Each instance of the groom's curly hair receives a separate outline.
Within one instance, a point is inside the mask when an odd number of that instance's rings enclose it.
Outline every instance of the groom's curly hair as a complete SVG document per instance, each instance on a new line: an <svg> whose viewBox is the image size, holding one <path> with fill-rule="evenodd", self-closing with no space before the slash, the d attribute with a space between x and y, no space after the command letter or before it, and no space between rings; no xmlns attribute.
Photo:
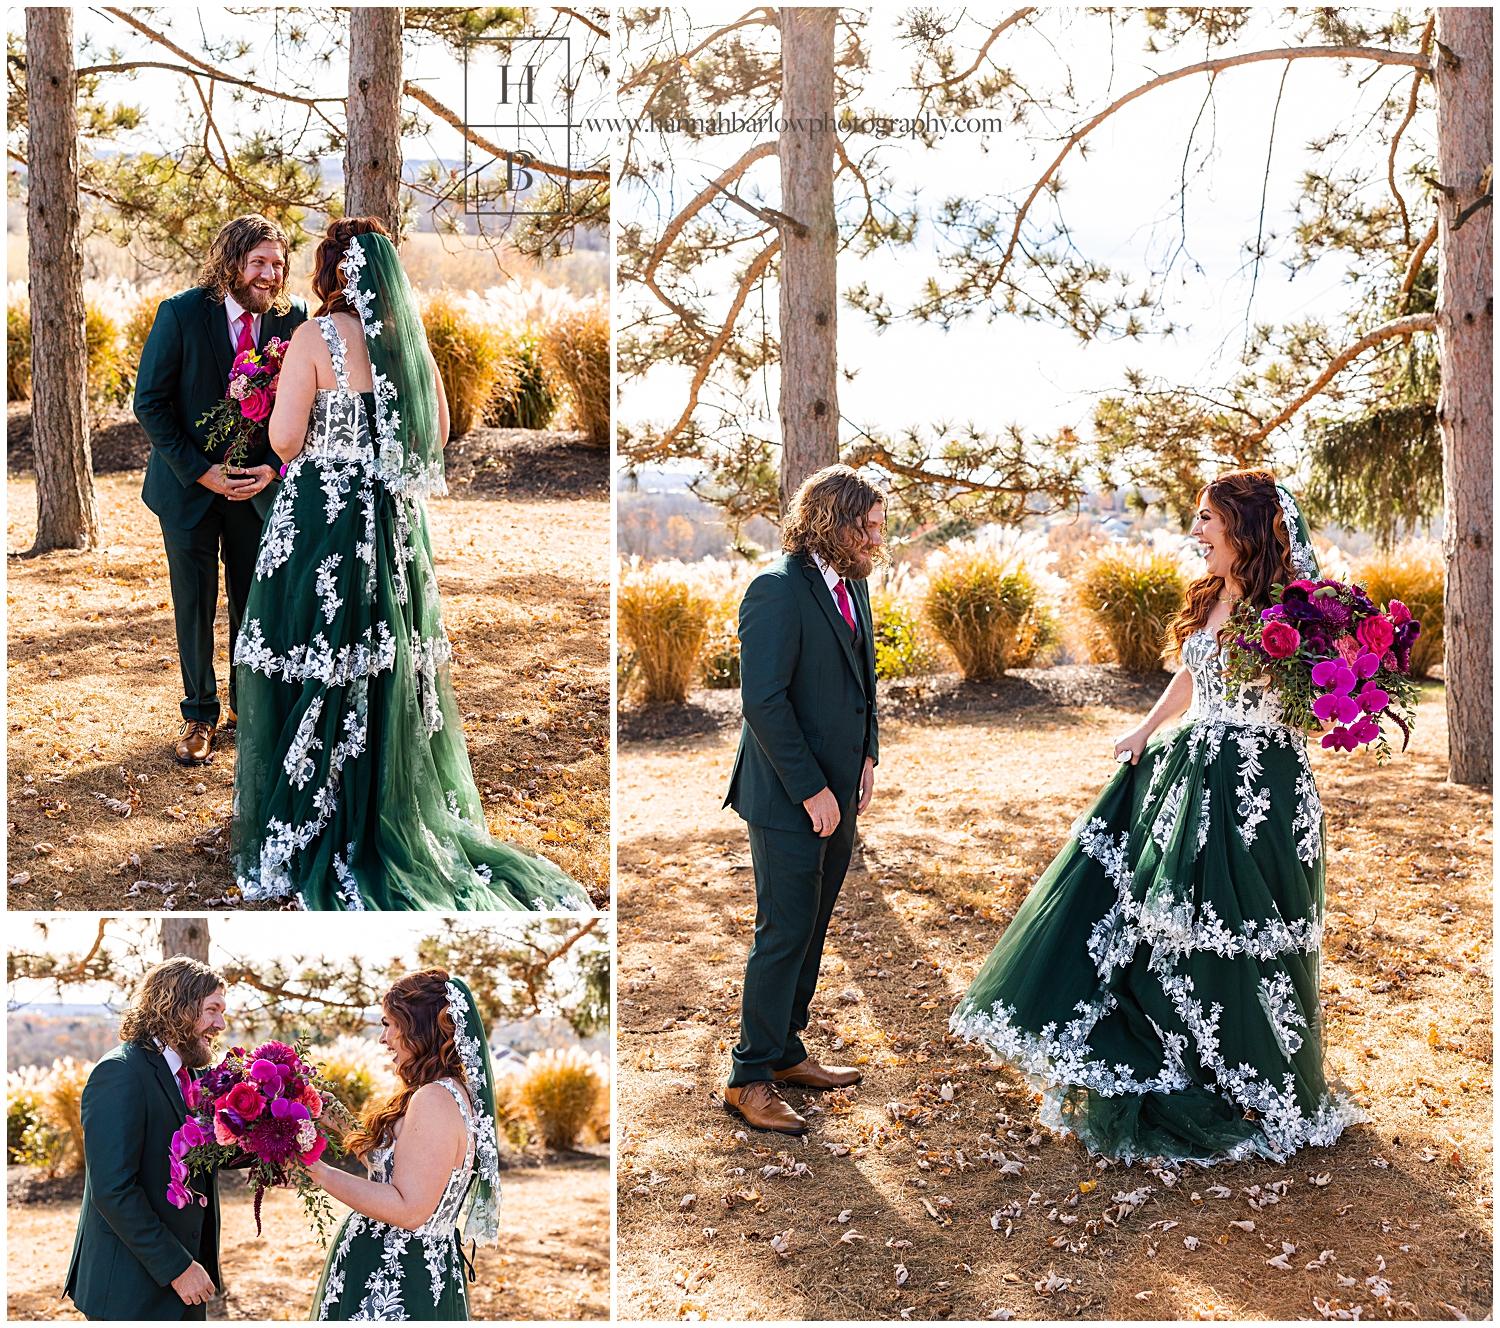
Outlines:
<svg viewBox="0 0 1500 1328"><path fill-rule="evenodd" d="M178 1049L191 1043L205 999L227 986L224 979L209 966L184 955L177 955L156 966L147 973L121 1020L119 1034L121 1041L150 1046L155 1040Z"/></svg>
<svg viewBox="0 0 1500 1328"><path fill-rule="evenodd" d="M247 256L261 243L271 241L279 243L285 257L290 258L290 244L286 233L278 223L260 214L247 214L232 219L219 230L200 269L198 285L208 292L210 299L219 304L240 284ZM291 310L291 297L286 283L288 274L284 273L282 286L273 300L269 311L282 316Z"/></svg>
<svg viewBox="0 0 1500 1328"><path fill-rule="evenodd" d="M873 506L886 502L886 494L848 465L838 464L825 467L807 478L796 491L781 524L781 550L795 556L816 554L841 575L848 573L854 549L864 550L862 528ZM883 545L871 555L876 563L889 560Z"/></svg>
<svg viewBox="0 0 1500 1328"><path fill-rule="evenodd" d="M456 1028L448 1006L449 972L440 968L430 968L409 974L397 980L382 999L383 1012L395 1028L409 1057L397 1071L403 1086L391 1098L367 1111L358 1130L345 1141L347 1150L363 1157L373 1148L385 1146L394 1139L394 1125L405 1113L411 1098L421 1086L449 1077L464 1085L466 1078L456 1042Z"/></svg>

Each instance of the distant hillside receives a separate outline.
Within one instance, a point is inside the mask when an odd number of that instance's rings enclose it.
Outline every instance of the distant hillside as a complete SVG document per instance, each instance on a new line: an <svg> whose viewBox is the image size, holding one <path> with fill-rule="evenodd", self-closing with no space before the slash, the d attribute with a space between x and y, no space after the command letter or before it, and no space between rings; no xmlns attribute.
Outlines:
<svg viewBox="0 0 1500 1328"><path fill-rule="evenodd" d="M7 1015L7 1069L15 1070L31 1065L49 1065L55 1060L70 1056L80 1060L95 1061L118 1044L119 1017L98 1007L52 1006L27 1006Z"/></svg>

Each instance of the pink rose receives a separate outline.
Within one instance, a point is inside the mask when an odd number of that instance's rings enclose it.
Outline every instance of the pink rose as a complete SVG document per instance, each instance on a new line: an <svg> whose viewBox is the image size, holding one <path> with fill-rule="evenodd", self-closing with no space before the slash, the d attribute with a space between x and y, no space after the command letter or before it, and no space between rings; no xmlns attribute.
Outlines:
<svg viewBox="0 0 1500 1328"><path fill-rule="evenodd" d="M1271 621L1263 624L1261 644L1263 648L1273 659L1285 659L1294 654L1301 644L1300 633L1288 623L1280 621Z"/></svg>
<svg viewBox="0 0 1500 1328"><path fill-rule="evenodd" d="M216 1114L214 1125L214 1137L216 1142L222 1145L231 1145L237 1143L237 1137L229 1128L221 1116Z"/></svg>
<svg viewBox="0 0 1500 1328"><path fill-rule="evenodd" d="M220 1100L219 1106L227 1105L246 1121L253 1120L261 1114L265 1101L261 1094L248 1084L240 1083L231 1088L225 1098Z"/></svg>
<svg viewBox="0 0 1500 1328"><path fill-rule="evenodd" d="M320 1158L327 1144L326 1138L318 1134L311 1148L299 1154L300 1160L305 1164L310 1164Z"/></svg>
<svg viewBox="0 0 1500 1328"><path fill-rule="evenodd" d="M316 1120L321 1116L324 1104L320 1095L312 1085L305 1084L299 1099L309 1113L310 1118Z"/></svg>
<svg viewBox="0 0 1500 1328"><path fill-rule="evenodd" d="M264 421L270 413L274 399L272 392L262 388L257 388L247 393L240 401L240 409L245 418L258 423Z"/></svg>
<svg viewBox="0 0 1500 1328"><path fill-rule="evenodd" d="M1412 615L1408 607L1402 602L1398 600L1391 600L1387 607L1387 613L1394 624L1399 625L1412 620Z"/></svg>
<svg viewBox="0 0 1500 1328"><path fill-rule="evenodd" d="M1360 643L1378 657L1391 647L1394 636L1394 628L1390 619L1382 615L1374 615L1361 622L1356 630L1356 635Z"/></svg>
<svg viewBox="0 0 1500 1328"><path fill-rule="evenodd" d="M1334 641L1335 648L1345 661L1352 666L1362 651L1362 647L1354 636L1346 634Z"/></svg>

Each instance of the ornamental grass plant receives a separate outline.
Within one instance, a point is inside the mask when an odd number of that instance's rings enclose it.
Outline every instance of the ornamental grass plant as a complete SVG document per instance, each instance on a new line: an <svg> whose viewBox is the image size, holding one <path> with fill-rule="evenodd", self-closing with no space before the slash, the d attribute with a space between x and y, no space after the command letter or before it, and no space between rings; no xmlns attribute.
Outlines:
<svg viewBox="0 0 1500 1328"><path fill-rule="evenodd" d="M590 445L607 448L610 434L610 323L607 303L591 299L559 312L546 323L543 338L544 355L552 377L563 384L575 426L588 434Z"/></svg>
<svg viewBox="0 0 1500 1328"><path fill-rule="evenodd" d="M487 402L482 422L486 427L543 430L549 428L560 406L558 390L546 365L541 331L529 323L504 328L501 333L504 354L514 372L515 388L508 394L496 394Z"/></svg>
<svg viewBox="0 0 1500 1328"><path fill-rule="evenodd" d="M94 1063L66 1057L48 1067L34 1066L7 1073L7 1156L10 1161L40 1169L49 1175L72 1174L83 1167L81 1096Z"/></svg>
<svg viewBox="0 0 1500 1328"><path fill-rule="evenodd" d="M722 597L702 571L675 561L642 567L633 559L630 567L621 569L617 606L619 631L631 654L626 678L637 685L644 703L682 704L690 687L699 676L699 667L712 619L721 611Z"/></svg>
<svg viewBox="0 0 1500 1328"><path fill-rule="evenodd" d="M520 387L520 374L506 352L506 340L499 328L476 315L464 300L443 289L418 297L429 347L441 374L446 391L450 416L450 437L462 437L480 422L492 402L513 398Z"/></svg>
<svg viewBox="0 0 1500 1328"><path fill-rule="evenodd" d="M1052 556L1039 541L1027 537L957 540L928 559L921 615L955 658L966 681L992 680L1011 668L1026 667L1059 638L1055 578L1047 571Z"/></svg>
<svg viewBox="0 0 1500 1328"><path fill-rule="evenodd" d="M1443 611L1445 567L1441 546L1433 540L1414 540L1398 544L1388 552L1375 551L1358 560L1351 571L1353 580L1364 586L1370 597L1383 606L1393 599L1403 602L1421 625L1421 633L1412 647L1410 676L1415 679L1425 678L1444 657L1444 628Z"/></svg>
<svg viewBox="0 0 1500 1328"><path fill-rule="evenodd" d="M328 1045L311 1048L310 1058L332 1086L335 1095L356 1119L372 1101L380 1101L394 1094L400 1086L392 1071L388 1055L376 1040L344 1034Z"/></svg>
<svg viewBox="0 0 1500 1328"><path fill-rule="evenodd" d="M1105 545L1084 559L1072 579L1075 597L1087 617L1090 646L1095 659L1111 659L1127 672L1145 673L1161 668L1167 625L1185 601L1186 579L1179 560L1166 551L1139 545Z"/></svg>
<svg viewBox="0 0 1500 1328"><path fill-rule="evenodd" d="M920 582L904 564L878 570L870 585L870 594L877 679L883 680L927 676L939 670L942 660L941 645L920 611Z"/></svg>
<svg viewBox="0 0 1500 1328"><path fill-rule="evenodd" d="M542 1142L551 1149L572 1149L595 1115L601 1094L607 1095L606 1081L597 1058L591 1058L576 1047L564 1050L550 1049L530 1056L519 1089L520 1097L535 1123Z"/></svg>

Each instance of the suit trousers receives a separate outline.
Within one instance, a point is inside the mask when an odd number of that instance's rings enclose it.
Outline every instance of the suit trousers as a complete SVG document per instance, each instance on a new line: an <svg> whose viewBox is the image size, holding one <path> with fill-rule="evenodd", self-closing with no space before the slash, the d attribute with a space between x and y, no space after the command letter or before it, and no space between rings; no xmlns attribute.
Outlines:
<svg viewBox="0 0 1500 1328"><path fill-rule="evenodd" d="M809 1022L809 1006L816 987L827 928L850 862L856 834L857 794L844 809L837 829L825 839L812 831L788 831L750 824L748 828L755 877L757 912L754 937L746 966L742 997L740 1039L733 1052L729 1086L738 1086L773 1078L773 1073L799 1064L809 1056L799 1036Z"/></svg>
<svg viewBox="0 0 1500 1328"><path fill-rule="evenodd" d="M262 529L262 516L251 500L232 501L215 493L209 510L198 524L188 530L162 523L174 610L175 627L184 691L181 712L184 719L217 723L220 711L214 662L214 627L219 589L219 563L222 558L229 613L229 707L237 713L233 657L243 613L253 579Z"/></svg>

